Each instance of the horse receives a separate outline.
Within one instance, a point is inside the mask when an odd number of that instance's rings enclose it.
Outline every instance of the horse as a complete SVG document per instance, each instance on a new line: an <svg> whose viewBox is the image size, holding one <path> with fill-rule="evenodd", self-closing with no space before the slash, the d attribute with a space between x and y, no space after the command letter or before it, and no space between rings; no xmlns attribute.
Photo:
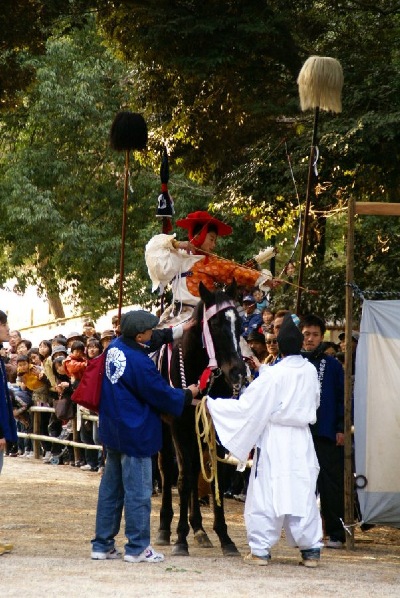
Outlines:
<svg viewBox="0 0 400 598"><path fill-rule="evenodd" d="M236 293L236 282L223 291L210 292L201 282L199 288L201 298L193 313L196 324L185 332L181 339L174 341L168 373L171 384L175 387L184 387L197 382L215 355L214 367L206 394L213 397L231 397L238 394L246 379L246 367L240 351L241 320L232 299ZM172 488L174 473L174 453L178 464L178 488L180 503L177 539L172 549L172 556L189 556L187 537L191 526L193 530L195 542L198 546L211 548L212 544L202 526L202 517L198 497L198 477L201 466L195 428L195 406L187 406L181 416L163 424L163 447L159 455L159 466L162 484L162 497L160 513L160 522L156 544L160 546L170 545L171 527L173 517L172 498ZM222 495L218 506L215 496L215 483L212 483L212 489L214 520L213 528L219 539L224 556L240 556L238 550L228 534L225 519ZM224 457L223 446L217 446L218 457ZM203 347L203 337L206 337L208 350ZM222 475L220 470L222 464L218 461L219 480ZM166 375L165 362L162 374Z"/></svg>

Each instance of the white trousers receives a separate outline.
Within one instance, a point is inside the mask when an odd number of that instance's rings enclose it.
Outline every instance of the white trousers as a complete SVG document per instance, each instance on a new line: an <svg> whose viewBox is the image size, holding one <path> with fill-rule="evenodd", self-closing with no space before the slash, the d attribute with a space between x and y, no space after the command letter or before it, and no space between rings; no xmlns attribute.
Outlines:
<svg viewBox="0 0 400 598"><path fill-rule="evenodd" d="M250 478L245 507L245 521L248 541L251 551L254 555L261 556L268 554L270 550L280 539L282 527L285 531L287 541L290 546L297 547L301 550L322 547L322 522L316 500L315 487L311 483L308 497L306 514L302 517L294 516L289 514L276 516L272 499L272 493L265 476L260 476L260 471L255 478L255 464L254 462Z"/></svg>

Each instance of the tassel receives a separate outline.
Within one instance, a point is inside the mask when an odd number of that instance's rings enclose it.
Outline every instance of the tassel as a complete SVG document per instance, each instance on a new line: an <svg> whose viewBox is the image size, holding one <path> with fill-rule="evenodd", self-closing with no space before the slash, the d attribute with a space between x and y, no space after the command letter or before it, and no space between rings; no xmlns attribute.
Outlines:
<svg viewBox="0 0 400 598"><path fill-rule="evenodd" d="M110 144L112 148L118 151L142 150L146 147L148 136L147 126L143 117L139 114L127 111L117 113L112 124L110 132Z"/></svg>
<svg viewBox="0 0 400 598"><path fill-rule="evenodd" d="M337 113L342 112L341 95L343 84L343 72L340 64L335 58L312 56L304 63L297 80L299 90L301 109L304 111L310 109L319 108L325 111L331 111Z"/></svg>

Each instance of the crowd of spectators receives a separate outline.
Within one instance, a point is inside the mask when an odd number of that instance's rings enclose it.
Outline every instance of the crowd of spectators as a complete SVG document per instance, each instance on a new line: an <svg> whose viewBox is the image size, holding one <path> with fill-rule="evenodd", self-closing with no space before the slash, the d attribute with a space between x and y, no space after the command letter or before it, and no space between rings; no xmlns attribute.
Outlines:
<svg viewBox="0 0 400 598"><path fill-rule="evenodd" d="M52 339L42 339L36 348L29 338L23 338L19 330L11 330L9 343L1 348L1 355L5 364L8 385L18 432L33 433L33 414L30 409L33 406L54 408L54 411L40 411L40 435L48 438L41 440L41 457L44 464L61 464L74 466L90 472L102 471L104 464L104 458L101 450L88 448L75 450L51 439L72 440L73 436L72 420L76 417L78 436L77 441L87 445L99 445L97 421L85 417L93 414L81 407L74 407L71 413L58 416L57 406L62 398L70 397L82 378L88 361L100 355L116 335L117 319L114 315L111 328L100 333L96 331L94 322L90 320L85 321L81 332L73 331L66 335L56 334ZM32 439L23 435L16 443L8 443L6 453L10 457L34 458Z"/></svg>

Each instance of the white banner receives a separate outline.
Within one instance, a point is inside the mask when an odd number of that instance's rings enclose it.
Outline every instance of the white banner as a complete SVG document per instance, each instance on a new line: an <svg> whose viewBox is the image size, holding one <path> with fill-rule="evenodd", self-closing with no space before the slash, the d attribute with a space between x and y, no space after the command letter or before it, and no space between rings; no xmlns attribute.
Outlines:
<svg viewBox="0 0 400 598"><path fill-rule="evenodd" d="M378 523L400 527L400 301L364 301L356 361L356 371L354 397L355 451L358 493L363 520L370 523ZM358 488L365 483L365 489Z"/></svg>

